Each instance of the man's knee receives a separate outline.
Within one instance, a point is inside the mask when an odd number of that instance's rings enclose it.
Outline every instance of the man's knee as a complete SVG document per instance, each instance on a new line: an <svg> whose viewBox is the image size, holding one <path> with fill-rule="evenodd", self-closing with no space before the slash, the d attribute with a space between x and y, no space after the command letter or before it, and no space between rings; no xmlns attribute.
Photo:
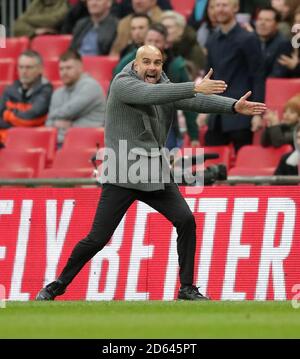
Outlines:
<svg viewBox="0 0 300 359"><path fill-rule="evenodd" d="M196 227L196 223L195 218L192 212L186 212L188 213L184 213L180 218L178 225L178 227L184 228L188 227L190 229L195 229Z"/></svg>

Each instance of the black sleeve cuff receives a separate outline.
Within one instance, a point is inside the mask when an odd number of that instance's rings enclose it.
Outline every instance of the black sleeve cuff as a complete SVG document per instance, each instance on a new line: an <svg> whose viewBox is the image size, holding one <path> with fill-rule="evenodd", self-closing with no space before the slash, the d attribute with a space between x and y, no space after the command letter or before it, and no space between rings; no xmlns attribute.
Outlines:
<svg viewBox="0 0 300 359"><path fill-rule="evenodd" d="M236 114L238 112L235 110L235 106L238 101L237 101L233 103L232 108L232 112Z"/></svg>

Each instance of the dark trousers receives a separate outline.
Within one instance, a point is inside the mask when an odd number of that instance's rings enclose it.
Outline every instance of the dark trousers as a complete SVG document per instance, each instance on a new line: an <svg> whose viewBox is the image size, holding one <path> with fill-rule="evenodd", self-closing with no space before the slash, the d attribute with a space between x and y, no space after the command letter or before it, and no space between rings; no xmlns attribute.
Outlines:
<svg viewBox="0 0 300 359"><path fill-rule="evenodd" d="M236 153L243 145L251 145L253 140L253 132L249 129L244 129L233 131L227 132L223 132L222 128L221 119L217 119L214 129L209 129L205 134L205 146L223 146L232 143L234 147Z"/></svg>
<svg viewBox="0 0 300 359"><path fill-rule="evenodd" d="M188 285L193 284L194 260L196 241L196 225L194 217L189 207L179 191L178 187L173 183L165 185L165 190L149 192L123 188L115 185L107 184L103 185L102 194L96 212L93 224L90 233L74 247L66 265L58 279L62 281L65 285L69 284L88 261L108 243L119 223L132 203L136 200L144 202L165 216L176 228L178 236L177 241L177 248L179 264L179 274L181 285Z"/></svg>

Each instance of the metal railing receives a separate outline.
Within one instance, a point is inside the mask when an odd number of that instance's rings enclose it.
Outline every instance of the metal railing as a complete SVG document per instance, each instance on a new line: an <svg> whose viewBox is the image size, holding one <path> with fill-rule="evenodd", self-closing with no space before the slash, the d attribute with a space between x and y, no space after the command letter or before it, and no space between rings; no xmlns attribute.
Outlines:
<svg viewBox="0 0 300 359"><path fill-rule="evenodd" d="M13 34L12 30L15 19L19 17L25 10L31 1L32 0L0 0L0 12L1 16L0 23L5 26L6 30L7 36L12 36Z"/></svg>
<svg viewBox="0 0 300 359"><path fill-rule="evenodd" d="M57 178L53 179L41 178L33 178L31 179L0 179L0 187L5 186L14 186L37 187L41 186L62 187L75 187L79 186L82 187L99 186L99 182L94 178ZM249 177L235 176L231 176L225 181L216 182L217 185L236 185L243 184L266 185L296 185L300 184L300 176L253 176Z"/></svg>

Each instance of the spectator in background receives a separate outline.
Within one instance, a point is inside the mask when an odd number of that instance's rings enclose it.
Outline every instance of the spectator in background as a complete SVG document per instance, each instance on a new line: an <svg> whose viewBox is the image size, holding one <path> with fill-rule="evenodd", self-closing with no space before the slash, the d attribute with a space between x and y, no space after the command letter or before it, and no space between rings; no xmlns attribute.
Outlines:
<svg viewBox="0 0 300 359"><path fill-rule="evenodd" d="M134 14L131 19L130 26L130 40L131 42L122 50L120 54L120 58L122 58L133 50L138 48L139 47L144 44L145 37L149 28L151 21L150 17L148 15L140 14Z"/></svg>
<svg viewBox="0 0 300 359"><path fill-rule="evenodd" d="M292 35L291 30L292 25L295 11L296 9L299 5L299 0L272 0L271 3L272 7L278 11L280 13L281 17L281 21L279 25L279 30L286 38L290 39Z"/></svg>
<svg viewBox="0 0 300 359"><path fill-rule="evenodd" d="M74 28L77 22L78 21L83 18L89 16L89 13L86 4L86 0L80 0L70 8L63 21L61 28L60 33L65 34L72 34Z"/></svg>
<svg viewBox="0 0 300 359"><path fill-rule="evenodd" d="M259 11L255 26L256 33L260 41L261 45L262 52L264 60L265 73L265 77L273 76L273 71L274 67L278 60L280 55L285 51L284 49L289 46L289 41L280 33L278 29L278 25L280 21L280 15L275 9L271 8L264 8Z"/></svg>
<svg viewBox="0 0 300 359"><path fill-rule="evenodd" d="M286 154L282 155L281 159L274 173L274 175L291 175L291 176L295 175L295 176L299 175L300 159L300 126L298 125L297 125L294 130L293 139L294 137L294 150Z"/></svg>
<svg viewBox="0 0 300 359"><path fill-rule="evenodd" d="M299 49L300 43L300 7L298 7L295 12L294 16L294 20L293 33L294 37L292 41L288 44L285 53L280 56L272 74L273 77L293 78L300 77L300 53Z"/></svg>
<svg viewBox="0 0 300 359"><path fill-rule="evenodd" d="M68 4L66 0L33 0L26 10L16 21L14 25L14 36L25 36L32 37L38 35L50 34L57 33L66 14L68 10Z"/></svg>
<svg viewBox="0 0 300 359"><path fill-rule="evenodd" d="M70 127L97 127L104 126L105 102L105 97L101 88L97 81L83 72L81 57L78 53L72 50L68 50L67 52L61 55L59 65L60 76L64 86L54 91L51 101L48 117L46 124L48 126L56 127L58 130L58 146L62 145L65 133Z"/></svg>
<svg viewBox="0 0 300 359"><path fill-rule="evenodd" d="M252 91L252 100L257 101L263 100L264 96L264 73L262 63L263 60L259 41L256 35L245 30L236 22L236 15L239 10L239 0L216 0L215 8L217 21L220 27L209 39L207 44L208 56L208 68L214 69L214 79L224 79L229 86L223 95L233 97L239 97L244 93L248 91ZM241 115L234 116L223 114L213 114L208 116L208 130L205 135L205 145L210 146L226 145L233 143L236 152L244 145L252 144L252 131L258 130L262 125L262 118L259 116L250 117Z"/></svg>
<svg viewBox="0 0 300 359"><path fill-rule="evenodd" d="M187 64L191 70L191 76L193 79L197 77L199 73L199 71L204 70L205 66L206 58L203 50L197 42L196 33L192 27L186 25L186 20L183 15L171 10L163 12L161 19L161 23L166 27L168 31L168 35L167 42L168 46L172 48L175 56L182 56L186 60Z"/></svg>
<svg viewBox="0 0 300 359"><path fill-rule="evenodd" d="M209 0L206 8L203 20L200 26L197 31L197 40L200 45L201 46L205 49L208 38L216 29L218 25L217 22L215 14L215 0Z"/></svg>
<svg viewBox="0 0 300 359"><path fill-rule="evenodd" d="M147 14L151 18L152 22L159 22L161 17L162 11L157 4L157 0L132 0L133 13L125 17L119 22L117 32L117 36L113 44L110 54L112 56L119 56L122 51L130 42L130 25L133 14Z"/></svg>
<svg viewBox="0 0 300 359"><path fill-rule="evenodd" d="M132 5L132 0L114 0L112 8L112 14L121 19L130 14L135 12L134 11ZM157 5L163 10L168 10L173 9L171 5L170 0L157 0Z"/></svg>
<svg viewBox="0 0 300 359"><path fill-rule="evenodd" d="M111 48L113 42L115 38L118 20L110 14L112 0L87 0L87 7L89 14L89 16L82 19L77 22L73 32L73 39L71 44L71 48L77 51L82 55L107 55Z"/></svg>
<svg viewBox="0 0 300 359"><path fill-rule="evenodd" d="M275 147L279 147L285 144L289 144L293 145L293 137L294 131L296 126L300 124L300 93L290 99L285 105L282 120L281 122L278 115L276 111L269 111L265 114L266 126L267 126L262 134L261 141L262 146L266 147L271 146Z"/></svg>
<svg viewBox="0 0 300 359"><path fill-rule="evenodd" d="M206 13L209 0L195 0L195 5L191 14L188 20L188 24L196 30L198 30L202 23L206 21ZM263 7L270 6L270 0L240 0L240 5L239 9L240 13L246 13L250 15L253 20L256 16L259 9Z"/></svg>
<svg viewBox="0 0 300 359"><path fill-rule="evenodd" d="M42 57L36 52L31 50L27 50L20 55L18 59L18 79L10 86L5 89L1 98L0 99L0 143L4 143L7 129L18 126L27 127L41 126L45 123L52 92L52 86L48 81L48 80L42 77L43 70Z"/></svg>
<svg viewBox="0 0 300 359"><path fill-rule="evenodd" d="M168 33L166 28L161 24L152 24L149 29L145 38L145 45L151 45L157 47L162 53L164 57L163 69L170 80L174 83L178 83L190 81L184 59L180 56L175 56L171 48L167 46L167 39ZM185 111L183 112L186 122L187 130L192 146L199 146L198 133L198 127L196 122L197 114L192 112ZM177 113L176 113L172 123L172 127L168 136L166 147L170 149L176 147L180 147L182 141L179 129ZM114 74L116 75L123 70L126 65L135 59L137 51L135 48L133 51L123 58L116 68Z"/></svg>

